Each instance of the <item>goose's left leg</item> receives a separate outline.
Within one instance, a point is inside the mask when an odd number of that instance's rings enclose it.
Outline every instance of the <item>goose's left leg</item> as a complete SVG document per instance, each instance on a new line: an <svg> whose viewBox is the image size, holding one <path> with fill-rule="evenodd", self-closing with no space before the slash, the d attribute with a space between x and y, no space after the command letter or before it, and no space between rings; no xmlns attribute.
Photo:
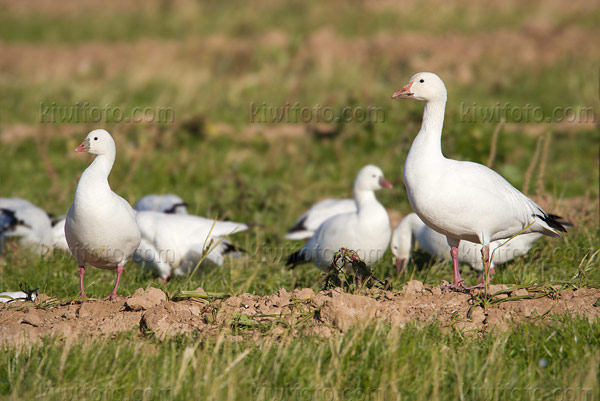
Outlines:
<svg viewBox="0 0 600 401"><path fill-rule="evenodd" d="M114 287L111 292L108 296L103 299L105 300L109 300L116 297L117 295L117 290L120 278L123 272L123 264L119 264L116 271L117 273L116 281Z"/></svg>

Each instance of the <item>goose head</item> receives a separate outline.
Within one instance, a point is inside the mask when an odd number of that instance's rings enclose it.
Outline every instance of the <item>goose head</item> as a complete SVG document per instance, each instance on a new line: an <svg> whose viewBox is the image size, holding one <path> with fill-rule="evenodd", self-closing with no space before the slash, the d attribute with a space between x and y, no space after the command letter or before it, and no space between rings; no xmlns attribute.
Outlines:
<svg viewBox="0 0 600 401"><path fill-rule="evenodd" d="M87 152L92 154L101 155L114 156L116 152L115 142L110 134L106 130L98 129L90 132L84 140L75 150L77 152Z"/></svg>
<svg viewBox="0 0 600 401"><path fill-rule="evenodd" d="M430 101L446 101L447 97L447 92L444 84L440 77L433 73L429 72L421 72L414 75L410 80L408 84L398 91L393 94L391 98L408 99L414 99L427 102Z"/></svg>
<svg viewBox="0 0 600 401"><path fill-rule="evenodd" d="M354 187L354 191L375 191L384 188L391 188L392 186L385 178L383 172L379 167L372 165L367 165L360 170L357 175L355 180Z"/></svg>
<svg viewBox="0 0 600 401"><path fill-rule="evenodd" d="M410 254L414 243L412 228L409 221L405 218L393 232L391 237L390 246L394 261L397 273L401 273L405 268L410 258Z"/></svg>

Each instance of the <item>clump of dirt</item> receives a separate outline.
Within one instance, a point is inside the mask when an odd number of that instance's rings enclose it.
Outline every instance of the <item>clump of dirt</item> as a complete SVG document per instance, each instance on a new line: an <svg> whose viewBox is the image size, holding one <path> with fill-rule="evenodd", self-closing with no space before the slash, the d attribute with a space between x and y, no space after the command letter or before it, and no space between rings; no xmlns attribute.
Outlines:
<svg viewBox="0 0 600 401"><path fill-rule="evenodd" d="M356 324L384 322L396 327L403 327L409 323L426 324L437 322L444 329L458 329L467 332L483 332L495 329L503 330L521 321L540 322L553 315L581 316L593 321L600 316L600 289L582 289L557 291L541 292L535 288L510 288L504 285L490 286L489 294L496 293L492 303L485 308L478 305L483 298L481 292L461 293L444 289L443 285L435 287L411 280L399 291L369 290L360 295L342 292L339 288L316 293L310 289L280 290L274 294L266 296L243 294L223 299L214 299L207 295L178 301L168 300L165 293L155 288L139 289L130 297L120 297L111 301L60 302L42 294L34 301L0 306L0 345L17 346L39 343L43 337L62 337L66 343L78 339L90 339L115 336L120 333L137 332L141 335L153 334L158 340L179 334L193 333L212 335L225 330L237 336L246 334L255 338L263 336L278 337L286 331L324 337L329 337L346 331ZM199 289L196 293L207 294Z"/></svg>

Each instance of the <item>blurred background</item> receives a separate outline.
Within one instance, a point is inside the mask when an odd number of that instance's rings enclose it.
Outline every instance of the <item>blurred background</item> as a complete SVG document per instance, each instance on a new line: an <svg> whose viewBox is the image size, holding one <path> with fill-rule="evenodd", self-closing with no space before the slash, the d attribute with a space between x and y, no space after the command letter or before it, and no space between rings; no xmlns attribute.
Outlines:
<svg viewBox="0 0 600 401"><path fill-rule="evenodd" d="M416 71L433 71L442 77L449 91L443 146L446 156L488 164L553 212L565 216L588 231L574 247L597 248L598 212L599 132L597 123L600 89L600 4L595 0L549 1L315 1L229 1L1 0L0 5L0 167L1 196L22 196L58 216L67 213L77 180L91 159L72 151L92 128L107 128L116 139L118 155L110 180L113 189L132 203L147 193L176 193L186 200L192 213L256 224L256 229L242 235L241 245L250 249L282 243L284 233L307 206L324 197L350 197L352 181L359 168L368 163L379 164L395 189L377 195L389 210L394 223L410 211L402 181L402 164L421 123L422 103L393 101L390 94L404 86ZM348 121L326 120L313 114L307 119L272 120L270 112L295 105L299 108L327 107L336 116L346 110L379 110L376 119L352 117ZM483 113L497 111L497 116L488 120ZM272 263L270 268L280 271L282 263ZM270 284L275 288L288 279Z"/></svg>

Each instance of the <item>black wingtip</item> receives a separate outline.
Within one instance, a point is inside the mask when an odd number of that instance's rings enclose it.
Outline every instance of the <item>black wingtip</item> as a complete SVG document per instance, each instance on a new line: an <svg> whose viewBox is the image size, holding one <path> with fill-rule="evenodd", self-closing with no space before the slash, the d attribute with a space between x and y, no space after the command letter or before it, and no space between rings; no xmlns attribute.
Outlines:
<svg viewBox="0 0 600 401"><path fill-rule="evenodd" d="M560 216L552 214L548 214L548 216L561 225L566 228L569 227L573 227L574 225L573 223L567 220L566 220Z"/></svg>
<svg viewBox="0 0 600 401"><path fill-rule="evenodd" d="M304 231L307 229L305 225L304 224L305 222L307 217L304 217L298 221L294 226L287 231L287 234L291 234L295 232Z"/></svg>
<svg viewBox="0 0 600 401"><path fill-rule="evenodd" d="M300 250L289 255L285 258L287 268L292 269L296 267L297 265L302 263L303 261L300 257Z"/></svg>
<svg viewBox="0 0 600 401"><path fill-rule="evenodd" d="M566 228L563 224L565 223L563 219L560 216L549 214L538 215L535 215L546 223L546 224L552 228L561 232L567 232ZM572 224L570 223L566 225L568 225L572 226Z"/></svg>
<svg viewBox="0 0 600 401"><path fill-rule="evenodd" d="M180 202L182 203L177 203L172 206L168 209L164 210L164 213L169 214L175 214L178 207L186 207L189 205L185 202Z"/></svg>
<svg viewBox="0 0 600 401"><path fill-rule="evenodd" d="M0 214L3 218L0 225L0 233L10 230L16 227L15 226L19 224L19 220L16 216L16 212L10 209L0 208Z"/></svg>
<svg viewBox="0 0 600 401"><path fill-rule="evenodd" d="M247 253L247 251L246 250L242 248L228 242L224 244L225 247L223 251L223 254L227 254L239 252L240 253Z"/></svg>

